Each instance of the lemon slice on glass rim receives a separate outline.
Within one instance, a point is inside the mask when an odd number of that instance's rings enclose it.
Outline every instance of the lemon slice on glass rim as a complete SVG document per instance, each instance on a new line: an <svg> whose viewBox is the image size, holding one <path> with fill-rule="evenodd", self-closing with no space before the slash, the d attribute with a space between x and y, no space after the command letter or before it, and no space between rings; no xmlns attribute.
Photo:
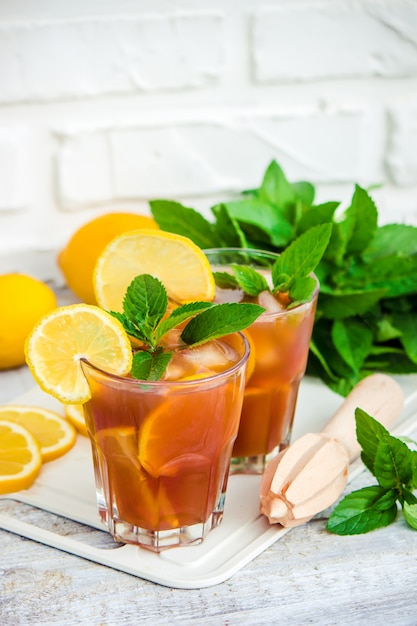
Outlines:
<svg viewBox="0 0 417 626"><path fill-rule="evenodd" d="M135 277L142 274L150 274L160 280L164 285L170 298L180 304L193 301L213 301L215 292L215 283L208 259L200 248L186 237L168 232L151 229L139 229L122 234L111 241L102 252L96 263L93 279L96 298L98 303L103 309L121 312L126 289Z"/></svg>
<svg viewBox="0 0 417 626"><path fill-rule="evenodd" d="M30 333L25 345L26 361L35 379L42 389L64 403L81 404L89 400L90 392L87 381L82 371L81 362L83 358L99 368L118 375L124 375L130 372L132 361L132 353L130 341L120 322L107 312L94 305L75 304L58 308L43 317Z"/></svg>

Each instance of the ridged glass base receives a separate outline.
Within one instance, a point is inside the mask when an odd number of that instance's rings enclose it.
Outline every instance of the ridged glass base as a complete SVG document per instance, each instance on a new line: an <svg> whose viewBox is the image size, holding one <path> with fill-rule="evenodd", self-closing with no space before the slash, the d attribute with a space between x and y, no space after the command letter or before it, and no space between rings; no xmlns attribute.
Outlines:
<svg viewBox="0 0 417 626"><path fill-rule="evenodd" d="M134 526L118 520L111 520L108 529L115 541L127 544L133 544L157 553L167 549L183 546L188 546L201 544L209 532L220 524L223 516L223 512L217 512L212 514L206 522L169 530L157 531L153 531Z"/></svg>

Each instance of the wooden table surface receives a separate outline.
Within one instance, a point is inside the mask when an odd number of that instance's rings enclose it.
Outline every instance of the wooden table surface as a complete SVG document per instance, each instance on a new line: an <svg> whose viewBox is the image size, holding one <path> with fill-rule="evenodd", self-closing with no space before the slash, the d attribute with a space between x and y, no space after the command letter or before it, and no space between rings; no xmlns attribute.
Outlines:
<svg viewBox="0 0 417 626"><path fill-rule="evenodd" d="M222 584L194 590L172 589L120 572L0 529L0 626L65 624L106 625L168 624L195 625L303 625L308 624L331 625L417 625L417 533L408 528L401 515L393 525L362 536L339 537L325 531L326 511L304 526L293 529ZM28 369L22 368L0 373L0 404L10 401L34 385ZM61 534L68 536L90 531L74 522L45 512L35 511L39 522ZM348 485L346 492L372 482L373 478L364 472ZM10 511L19 503L2 501L0 509ZM417 421L413 437L417 439Z"/></svg>

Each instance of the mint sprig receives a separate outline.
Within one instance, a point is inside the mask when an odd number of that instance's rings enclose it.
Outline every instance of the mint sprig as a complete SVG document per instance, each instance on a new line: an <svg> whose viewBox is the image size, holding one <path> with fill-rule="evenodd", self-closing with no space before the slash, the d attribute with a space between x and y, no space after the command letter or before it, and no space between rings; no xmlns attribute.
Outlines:
<svg viewBox="0 0 417 626"><path fill-rule="evenodd" d="M162 378L174 352L164 348L162 340L169 331L185 324L179 337L186 347L198 346L204 343L241 330L252 324L265 309L258 305L249 303L217 304L202 301L184 304L168 312L169 303L166 289L160 280L148 273L135 277L128 287L123 302L123 312L109 312L119 320L130 337L140 342L140 349L133 354L132 375L136 379L155 381Z"/></svg>
<svg viewBox="0 0 417 626"><path fill-rule="evenodd" d="M288 309L310 300L316 288L316 281L311 275L324 255L329 242L332 230L331 224L326 223L313 227L301 235L287 247L272 265L272 287L270 288L264 276L252 267L238 264L231 264L231 272L215 272L214 277L217 285L222 288L239 288L247 295L255 297L265 290L276 294L280 292L288 294L290 301Z"/></svg>
<svg viewBox="0 0 417 626"><path fill-rule="evenodd" d="M417 498L413 493L417 488L417 451L411 449L403 439L392 436L386 428L362 409L357 408L355 412L357 439L362 448L361 457L365 465L377 480L378 484L354 491L343 498L331 513L326 526L330 532L341 535L362 534L389 525L396 519L398 512L398 505L402 508L405 520L411 528L417 529Z"/></svg>

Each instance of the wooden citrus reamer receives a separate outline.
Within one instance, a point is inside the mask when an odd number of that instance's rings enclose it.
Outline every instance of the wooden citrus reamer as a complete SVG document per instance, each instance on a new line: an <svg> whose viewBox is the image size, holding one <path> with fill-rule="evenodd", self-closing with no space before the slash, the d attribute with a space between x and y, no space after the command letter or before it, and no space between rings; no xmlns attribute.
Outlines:
<svg viewBox="0 0 417 626"><path fill-rule="evenodd" d="M356 438L355 409L359 407L373 417L387 428L398 418L403 406L404 399L401 387L393 378L383 374L374 374L364 379L356 385L320 433L309 433L301 437L269 462L262 477L260 488L261 512L267 516L270 523L279 523L286 527L298 526L308 521L315 515L334 503L343 491L347 482L349 466L360 454L360 447Z"/></svg>

